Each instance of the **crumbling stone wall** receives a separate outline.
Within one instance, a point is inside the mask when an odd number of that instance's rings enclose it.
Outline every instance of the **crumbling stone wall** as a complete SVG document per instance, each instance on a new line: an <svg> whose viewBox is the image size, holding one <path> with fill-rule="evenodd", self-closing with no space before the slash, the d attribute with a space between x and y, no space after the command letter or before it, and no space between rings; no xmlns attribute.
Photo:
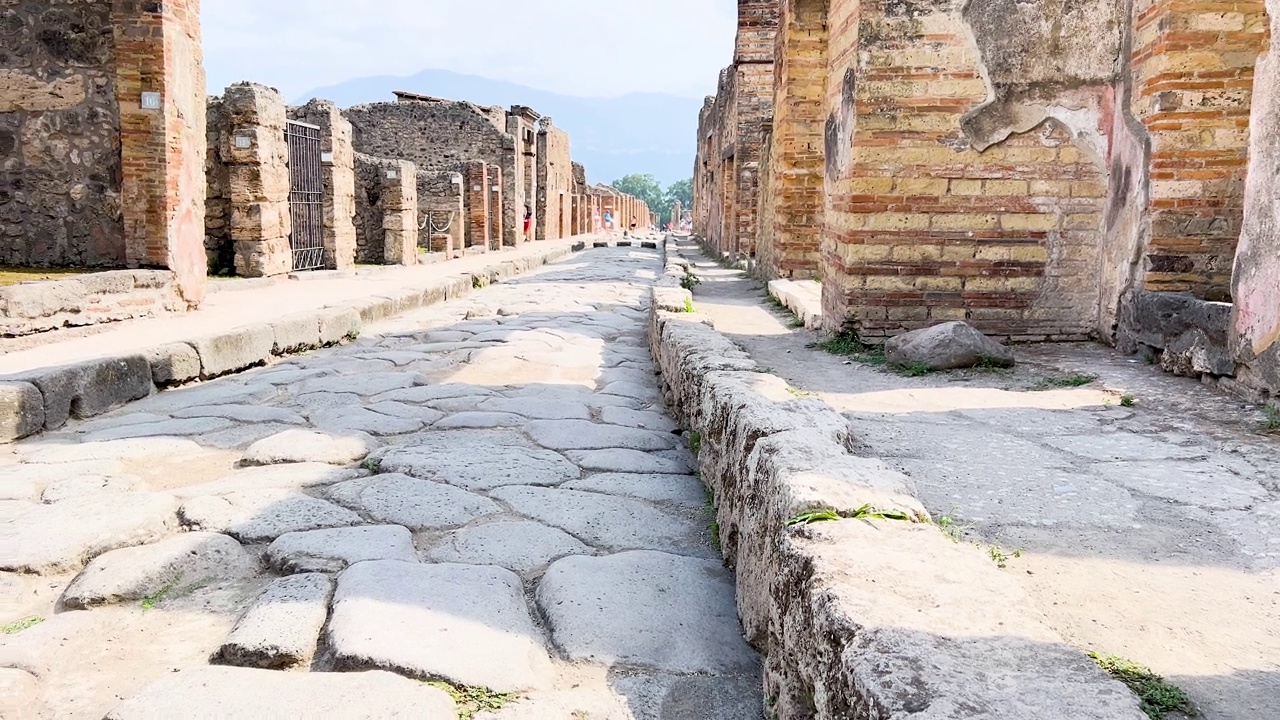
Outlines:
<svg viewBox="0 0 1280 720"><path fill-rule="evenodd" d="M558 239L572 235L572 200L574 180L568 133L553 126L550 118L545 117L541 120L537 143L537 204L535 212L535 239L540 240Z"/></svg>
<svg viewBox="0 0 1280 720"><path fill-rule="evenodd" d="M431 252L445 253L450 257L464 247L464 237L465 219L463 197L463 178L461 173L426 171L418 173L418 191L420 219L419 244Z"/></svg>
<svg viewBox="0 0 1280 720"><path fill-rule="evenodd" d="M0 11L0 149L0 263L20 265L49 266L124 267L126 259L121 197L119 140L120 110L115 91L116 58L110 4L85 0L63 0L36 4L7 2Z"/></svg>
<svg viewBox="0 0 1280 720"><path fill-rule="evenodd" d="M354 151L351 125L333 102L316 99L304 106L290 109L288 119L320 126L324 192L323 225L323 240L325 248L325 268L349 271L355 264L356 238L354 221L355 205Z"/></svg>
<svg viewBox="0 0 1280 720"><path fill-rule="evenodd" d="M411 265L417 262L419 204L417 170L413 163L407 161L384 159L356 153L355 162L356 257L358 262L366 264L394 264Z"/></svg>
<svg viewBox="0 0 1280 720"><path fill-rule="evenodd" d="M522 243L525 237L523 226L526 205L534 213L530 239L536 238L536 229L541 221L541 210L539 205L542 164L540 140L538 136L541 116L527 106L513 106L506 116L507 132L513 140L515 150L513 167L503 167L503 195L519 202L511 202L503 216L503 225L512 230L504 236L504 244L510 245Z"/></svg>
<svg viewBox="0 0 1280 720"><path fill-rule="evenodd" d="M508 181L519 176L517 141L507 130L508 116L501 108L486 108L466 102L457 102L402 94L400 102L362 105L345 110L345 114L353 124L355 150L372 156L407 159L424 171L463 172L467 163L480 160L499 169ZM504 202L500 209L503 222L494 224L505 228L502 243L516 245L518 231L515 222L518 213L521 230L526 199L522 186L508 182L509 187L503 189Z"/></svg>
<svg viewBox="0 0 1280 720"><path fill-rule="evenodd" d="M291 233L289 155L285 134L287 116L284 98L272 88L248 82L231 85L215 106L221 105L214 117L222 127L209 126L211 147L216 147L217 160L211 165L216 175L219 163L226 165L227 199L230 209L228 235L233 245L232 252L235 274L241 277L267 277L287 274L293 268L289 238ZM217 248L216 257L224 258L228 251L215 239L208 240Z"/></svg>
<svg viewBox="0 0 1280 720"><path fill-rule="evenodd" d="M206 203L205 226L205 245L209 275L228 276L235 274L235 245L230 233L231 219L231 188L230 167L222 153L223 143L230 126L221 97L210 97L207 106Z"/></svg>

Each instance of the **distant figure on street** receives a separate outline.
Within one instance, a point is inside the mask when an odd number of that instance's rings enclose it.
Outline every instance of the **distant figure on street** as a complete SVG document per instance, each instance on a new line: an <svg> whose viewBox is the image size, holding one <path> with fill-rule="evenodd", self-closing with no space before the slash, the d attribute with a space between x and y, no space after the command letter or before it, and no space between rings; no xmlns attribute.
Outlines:
<svg viewBox="0 0 1280 720"><path fill-rule="evenodd" d="M530 240L530 234L532 225L533 213L532 209L527 203L525 207L524 226L524 235L526 240Z"/></svg>
<svg viewBox="0 0 1280 720"><path fill-rule="evenodd" d="M604 214L604 224L606 232L611 232L613 229L613 216L611 211L606 210Z"/></svg>

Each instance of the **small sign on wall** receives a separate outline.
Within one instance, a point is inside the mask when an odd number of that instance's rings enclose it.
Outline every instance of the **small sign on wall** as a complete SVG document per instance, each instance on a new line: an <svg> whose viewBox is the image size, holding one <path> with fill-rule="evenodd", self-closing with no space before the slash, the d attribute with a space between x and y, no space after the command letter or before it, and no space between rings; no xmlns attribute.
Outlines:
<svg viewBox="0 0 1280 720"><path fill-rule="evenodd" d="M478 192L482 191L482 186L478 185L474 185L472 188L473 193L474 192Z"/></svg>
<svg viewBox="0 0 1280 720"><path fill-rule="evenodd" d="M389 179L397 179L399 176L397 170L388 170L386 173L386 177Z"/></svg>
<svg viewBox="0 0 1280 720"><path fill-rule="evenodd" d="M234 146L238 149L250 149L253 145L253 137L246 135L236 135L234 138Z"/></svg>
<svg viewBox="0 0 1280 720"><path fill-rule="evenodd" d="M157 92L143 92L141 95L141 108L145 110L160 110L162 107L162 101L161 94Z"/></svg>
<svg viewBox="0 0 1280 720"><path fill-rule="evenodd" d="M331 152L321 152L321 162L327 164L332 164L334 160L334 154Z"/></svg>

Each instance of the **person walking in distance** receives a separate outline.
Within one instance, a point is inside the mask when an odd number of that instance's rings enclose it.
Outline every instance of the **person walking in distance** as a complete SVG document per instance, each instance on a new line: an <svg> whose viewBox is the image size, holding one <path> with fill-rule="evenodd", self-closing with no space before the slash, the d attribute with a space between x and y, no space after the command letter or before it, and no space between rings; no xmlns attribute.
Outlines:
<svg viewBox="0 0 1280 720"><path fill-rule="evenodd" d="M531 240L531 233L533 214L532 208L527 203L525 207L524 224L524 236L526 241Z"/></svg>

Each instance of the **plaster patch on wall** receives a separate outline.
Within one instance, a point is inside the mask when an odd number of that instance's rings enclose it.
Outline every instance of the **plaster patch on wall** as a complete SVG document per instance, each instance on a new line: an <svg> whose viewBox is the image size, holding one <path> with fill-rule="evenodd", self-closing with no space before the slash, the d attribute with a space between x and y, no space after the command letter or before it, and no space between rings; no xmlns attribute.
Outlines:
<svg viewBox="0 0 1280 720"><path fill-rule="evenodd" d="M840 105L828 116L825 129L825 152L826 172L828 180L836 180L846 175L851 167L853 146L853 136L856 130L856 95L857 83L854 68L848 68L843 76Z"/></svg>

